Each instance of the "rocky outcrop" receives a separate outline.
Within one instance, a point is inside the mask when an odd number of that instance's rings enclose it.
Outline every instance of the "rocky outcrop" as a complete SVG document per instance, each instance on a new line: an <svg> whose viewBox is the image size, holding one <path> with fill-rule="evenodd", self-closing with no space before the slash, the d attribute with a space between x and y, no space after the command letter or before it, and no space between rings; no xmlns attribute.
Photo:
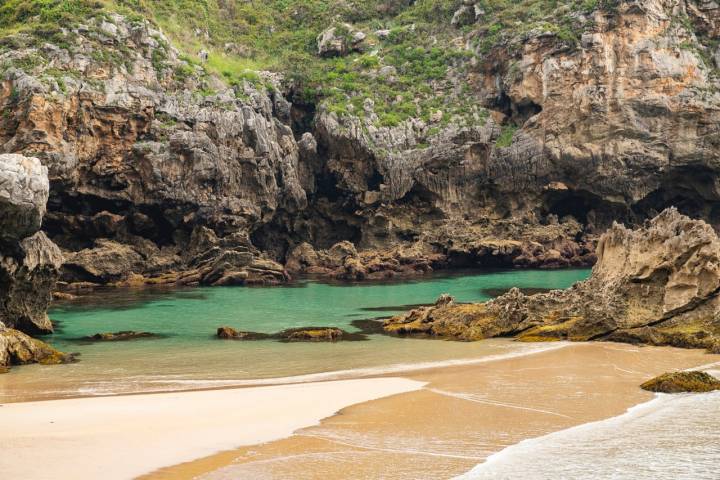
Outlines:
<svg viewBox="0 0 720 480"><path fill-rule="evenodd" d="M445 300L439 305L419 309L386 321L385 328L388 332L400 334L425 334L467 340L514 335L525 341L562 340L614 340L717 350L720 344L720 240L709 224L680 215L676 209L668 209L635 231L616 224L602 236L598 245L598 260L589 279L568 289L528 296L515 289L500 297L484 304L460 305Z"/></svg>
<svg viewBox="0 0 720 480"><path fill-rule="evenodd" d="M356 29L350 24L345 23L340 25L330 27L322 32L317 38L317 49L318 55L325 57L342 56L346 55L352 51L359 51L367 35L363 32Z"/></svg>
<svg viewBox="0 0 720 480"><path fill-rule="evenodd" d="M703 371L684 371L680 372L666 373L650 380L642 384L641 388L648 391L664 393L681 393L690 392L699 393L720 390L720 380Z"/></svg>
<svg viewBox="0 0 720 480"><path fill-rule="evenodd" d="M0 237L0 324L32 334L52 332L53 327L46 313L63 258L60 251L40 229L48 194L47 169L35 158L18 155L0 155L0 222L2 230Z"/></svg>
<svg viewBox="0 0 720 480"><path fill-rule="evenodd" d="M48 365L67 363L74 361L73 356L58 351L41 341L33 338L17 330L3 327L0 322L0 374L9 367L15 365L21 365L33 363L37 363Z"/></svg>

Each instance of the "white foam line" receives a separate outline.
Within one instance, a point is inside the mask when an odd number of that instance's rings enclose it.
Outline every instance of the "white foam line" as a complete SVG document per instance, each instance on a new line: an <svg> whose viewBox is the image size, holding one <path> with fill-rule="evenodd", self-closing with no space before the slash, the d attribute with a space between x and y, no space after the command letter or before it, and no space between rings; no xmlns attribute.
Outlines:
<svg viewBox="0 0 720 480"><path fill-rule="evenodd" d="M479 460L483 457L440 453L409 449L395 449L354 444L352 443L330 438L315 435L305 434L296 434L300 436L319 439L340 445L359 449L384 452L389 453L393 453L430 456L435 457L460 459L469 460Z"/></svg>
<svg viewBox="0 0 720 480"><path fill-rule="evenodd" d="M464 474L454 477L453 480L470 480L474 478L472 473L479 472L486 472L491 470L494 464L499 463L507 457L511 457L517 451L523 452L523 448L537 444L542 444L557 436L565 435L569 432L585 430L604 424L621 422L626 419L651 413L655 408L657 404L661 404L671 396L664 394L656 394L655 398L646 402L628 408L624 414L593 422L589 422L541 436L524 440L518 443L509 446L487 457L485 461Z"/></svg>
<svg viewBox="0 0 720 480"><path fill-rule="evenodd" d="M430 388L427 390L438 394L456 398L467 401L483 404L530 411L552 415L572 419L572 417L556 412L529 407L508 403L494 401L485 399L472 394L459 393Z"/></svg>

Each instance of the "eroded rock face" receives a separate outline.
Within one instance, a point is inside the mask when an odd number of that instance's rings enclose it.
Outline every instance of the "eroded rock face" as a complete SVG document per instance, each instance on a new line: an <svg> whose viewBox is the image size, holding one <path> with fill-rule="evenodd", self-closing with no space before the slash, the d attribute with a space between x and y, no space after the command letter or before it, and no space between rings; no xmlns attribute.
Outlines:
<svg viewBox="0 0 720 480"><path fill-rule="evenodd" d="M449 303L420 309L387 321L385 327L388 332L403 334L420 333L468 340L503 335L517 335L519 339L527 341L558 340L616 340L717 350L720 341L720 241L711 226L702 221L693 220L669 208L635 231L615 223L601 238L598 247L598 260L589 279L568 289L526 296L517 289L484 304L460 305Z"/></svg>
<svg viewBox="0 0 720 480"><path fill-rule="evenodd" d="M209 229L220 243L230 244L234 238L246 239L252 230L269 221L277 211L296 212L308 203L298 178L298 147L289 124L289 105L280 94L247 83L231 88L182 61L164 36L145 22L133 23L120 16L112 16L99 26L99 19L89 19L93 25L66 32L74 48L70 50L47 44L43 47L19 49L0 55L0 61L12 66L27 57L44 59L38 66L23 71L9 67L0 83L0 105L6 114L0 121L0 151L34 153L49 170L51 190L44 230L69 254L63 278L66 283L124 284L129 283L174 283L164 274L193 277L189 282L232 284L247 281L284 281L283 269L253 248L245 250L252 258L241 269L231 262L230 278L215 264L219 277L206 281L199 279L184 252L191 247L193 232L200 227ZM126 60L108 64L93 53L99 50ZM22 211L9 216L20 222ZM49 66L60 74L48 77ZM235 245L219 246L231 252ZM37 214L33 224L39 227Z"/></svg>
<svg viewBox="0 0 720 480"><path fill-rule="evenodd" d="M47 169L41 165L38 159L19 155L0 155L0 227L3 233L0 238L0 324L29 333L47 333L52 331L52 325L46 313L63 258L59 249L40 229L48 194Z"/></svg>
<svg viewBox="0 0 720 480"><path fill-rule="evenodd" d="M634 225L671 205L719 227L720 191L718 184L720 89L711 59L718 40L717 6L712 2L670 0L620 1L615 7L578 11L578 43L565 41L558 32L537 29L522 33L522 41L484 51L475 46L487 31L480 2L463 2L455 23L467 25L457 36L469 55L448 68L448 82L429 85L448 106L395 124L379 122L381 114L394 106L375 106L370 98L344 116L325 105L289 104L276 77L263 77L273 90L243 82L231 88L183 60L154 26L112 15L102 20L89 18L87 28L68 28L65 41L74 48L50 44L7 51L0 56L2 65L40 64L26 68L6 68L0 86L0 106L9 113L0 120L0 151L34 154L50 169L51 193L44 231L69 254L63 280L69 284L233 284L285 281L277 266L288 262L288 270L326 274L338 278L369 279L422 274L438 267L560 267L593 265L595 241L616 219ZM320 34L319 55L343 55L367 42L354 26L337 24ZM201 228L209 229L233 259L210 253L219 263L206 272L188 257L193 235ZM325 259L323 252L342 242L351 242L357 252L341 264ZM297 262L297 250L310 244L319 260ZM398 76L397 68L385 65L377 70L378 80ZM124 273L106 260L119 257ZM94 51L122 61L103 62Z"/></svg>

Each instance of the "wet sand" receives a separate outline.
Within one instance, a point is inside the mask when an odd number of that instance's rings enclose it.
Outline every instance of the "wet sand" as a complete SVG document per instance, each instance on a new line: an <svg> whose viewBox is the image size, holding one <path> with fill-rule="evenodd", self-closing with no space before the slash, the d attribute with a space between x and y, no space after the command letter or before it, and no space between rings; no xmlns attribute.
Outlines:
<svg viewBox="0 0 720 480"><path fill-rule="evenodd" d="M346 406L421 388L423 383L407 379L387 377L277 386L71 399L3 404L0 408L0 478L32 480L49 479L97 480L128 479L158 468L202 457L243 445L250 445L290 436L295 430L315 424Z"/></svg>
<svg viewBox="0 0 720 480"><path fill-rule="evenodd" d="M629 408L654 397L638 388L641 382L663 372L696 367L719 361L720 357L702 352L661 347L637 347L621 344L587 343L530 355L479 364L406 373L404 377L428 384L421 390L396 395L348 407L317 425L300 430L288 438L226 452L196 461L157 471L141 478L148 480L202 479L412 479L448 478L467 472L490 455L518 442L581 424L620 415Z"/></svg>

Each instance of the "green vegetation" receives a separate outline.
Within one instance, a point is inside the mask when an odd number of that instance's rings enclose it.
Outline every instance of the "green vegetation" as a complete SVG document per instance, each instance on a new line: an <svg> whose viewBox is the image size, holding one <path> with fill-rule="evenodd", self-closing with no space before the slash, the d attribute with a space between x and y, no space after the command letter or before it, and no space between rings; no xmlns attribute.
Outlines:
<svg viewBox="0 0 720 480"><path fill-rule="evenodd" d="M230 85L265 84L260 71L282 72L296 102L323 103L328 110L338 114L364 117L379 126L396 126L411 117L417 117L436 128L452 120L461 123L470 119L486 118L486 113L472 102L463 101L471 90L463 73L470 67L472 57L496 56L517 59L523 44L531 34L553 34L570 48L576 48L583 31L592 26L592 12L599 8L611 11L618 7L618 0L477 0L483 15L473 25L460 28L451 26L452 15L463 5L461 0L49 0L5 0L0 7L0 49L19 49L28 38L51 42L63 48L73 48L73 35L67 27L92 24L90 18L102 16L111 23L110 13L119 13L134 21L146 19L159 27L182 53L181 63L169 66L167 46L153 49L151 59L155 69L180 82L206 72L217 74ZM326 27L335 26L337 35L348 40L353 34L346 24L366 34L366 39L356 50L343 57L322 58L317 55L317 37ZM110 48L99 45L93 56L97 61L115 65L123 63L129 68L131 52L123 51L121 45ZM516 127L507 126L497 141L498 146L509 146ZM200 61L200 52L207 53L207 61ZM708 64L706 51L697 51ZM22 59L14 62L32 62L38 60Z"/></svg>
<svg viewBox="0 0 720 480"><path fill-rule="evenodd" d="M496 147L502 148L509 147L512 143L513 138L515 133L519 128L515 125L510 124L503 126L501 133L496 141Z"/></svg>

